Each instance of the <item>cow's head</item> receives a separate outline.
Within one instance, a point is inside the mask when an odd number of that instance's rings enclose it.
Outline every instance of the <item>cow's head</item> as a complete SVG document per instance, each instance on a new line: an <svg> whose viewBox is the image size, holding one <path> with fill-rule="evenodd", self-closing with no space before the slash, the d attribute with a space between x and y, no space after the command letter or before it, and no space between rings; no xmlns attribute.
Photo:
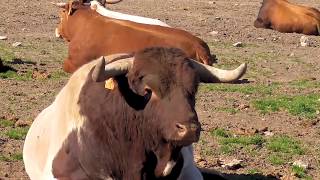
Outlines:
<svg viewBox="0 0 320 180"><path fill-rule="evenodd" d="M105 60L102 58L100 62L95 67L92 73L93 79L98 82L104 81L111 77L126 74L130 88L136 95L143 97L132 103L132 107L138 110L143 110L146 118L159 123L162 136L164 140L173 144L181 146L188 145L194 142L198 141L200 133L200 124L195 109L195 96L199 81L208 82L212 82L222 80L230 80L236 76L238 78L244 73L246 66L245 64L233 71L229 71L219 70L215 68L198 63L190 59L180 50L173 48L149 48L135 54L134 57L119 60L105 65ZM138 100L142 102L135 102Z"/></svg>
<svg viewBox="0 0 320 180"><path fill-rule="evenodd" d="M68 34L66 26L67 28L68 17L72 15L76 10L82 8L86 8L90 7L90 1L81 0L79 1L71 1L68 3L51 3L61 8L60 17L60 22L58 26L55 30L55 33L56 37L65 38L68 42ZM108 4L113 4L123 1L121 0L104 0L100 1L96 1L95 3L92 4L98 3L103 5ZM92 6L91 8L95 8L96 7Z"/></svg>

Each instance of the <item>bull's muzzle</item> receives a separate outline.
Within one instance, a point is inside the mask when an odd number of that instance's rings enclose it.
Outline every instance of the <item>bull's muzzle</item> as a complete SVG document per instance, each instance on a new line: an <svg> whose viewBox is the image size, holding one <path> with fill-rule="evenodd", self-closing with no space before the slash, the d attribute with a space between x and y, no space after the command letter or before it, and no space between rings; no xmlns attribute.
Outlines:
<svg viewBox="0 0 320 180"><path fill-rule="evenodd" d="M180 140L183 145L188 145L198 141L200 136L201 126L199 122L194 122L190 123L178 123L176 124L177 132L178 136Z"/></svg>

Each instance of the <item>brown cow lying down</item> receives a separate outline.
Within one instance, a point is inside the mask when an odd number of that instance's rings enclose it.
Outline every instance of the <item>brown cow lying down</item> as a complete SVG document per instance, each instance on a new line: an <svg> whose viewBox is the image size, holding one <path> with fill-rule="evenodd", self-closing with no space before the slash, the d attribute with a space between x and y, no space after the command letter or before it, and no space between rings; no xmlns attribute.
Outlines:
<svg viewBox="0 0 320 180"><path fill-rule="evenodd" d="M173 48L150 48L136 53L134 57L119 57L115 59L105 57L109 62L106 66L104 58L92 61L78 69L56 97L55 101L38 115L31 127L26 138L23 151L23 157L26 170L31 179L39 180L56 178L61 179L122 179L126 180L151 179L162 176L167 167L169 162L176 162L171 173L165 173L171 178L183 175L183 160L179 149L199 140L200 126L195 109L195 96L199 80L203 82L211 82L222 76L228 78L240 72L217 70L213 67L205 65L189 59L181 50ZM114 87L110 90L105 88L105 79L113 78Z"/></svg>
<svg viewBox="0 0 320 180"><path fill-rule="evenodd" d="M310 7L292 4L286 0L263 0L262 7L261 7L257 18L254 23L254 26L258 28L267 28L276 30L280 32L289 33L302 33L308 35L320 35L320 13L317 9Z"/></svg>
<svg viewBox="0 0 320 180"><path fill-rule="evenodd" d="M82 65L93 59L97 58L103 55L107 55L119 53L129 53L138 51L147 47L159 46L166 47L174 47L182 49L186 53L188 57L195 59L205 64L211 65L214 60L211 55L208 45L200 39L185 31L168 27L164 27L153 25L142 24L129 21L109 18L101 15L87 6L83 5L78 2L72 2L65 5L61 13L60 12L61 21L56 31L56 33L69 42L69 53L68 57L64 62L64 70L67 72L73 72Z"/></svg>

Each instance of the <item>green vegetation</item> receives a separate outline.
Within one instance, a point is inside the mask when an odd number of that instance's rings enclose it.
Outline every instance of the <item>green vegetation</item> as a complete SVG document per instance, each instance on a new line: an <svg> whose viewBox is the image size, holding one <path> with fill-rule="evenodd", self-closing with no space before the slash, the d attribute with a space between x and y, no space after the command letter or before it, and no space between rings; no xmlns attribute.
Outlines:
<svg viewBox="0 0 320 180"><path fill-rule="evenodd" d="M6 127L10 127L14 125L14 122L10 120L2 119L0 117L0 127L5 128Z"/></svg>
<svg viewBox="0 0 320 180"><path fill-rule="evenodd" d="M293 165L291 169L292 171L295 175L296 176L299 178L301 178L309 180L310 178L310 180L313 179L309 176L307 176L306 169L302 167L295 165Z"/></svg>
<svg viewBox="0 0 320 180"><path fill-rule="evenodd" d="M61 70L57 70L59 71L55 71L51 73L51 77L49 78L54 79L60 79L68 77L68 74L65 72Z"/></svg>
<svg viewBox="0 0 320 180"><path fill-rule="evenodd" d="M4 61L13 61L11 60L15 59L15 55L12 49L5 46L8 46L2 42L0 42L0 58Z"/></svg>
<svg viewBox="0 0 320 180"><path fill-rule="evenodd" d="M277 136L270 138L266 144L267 144L267 149L272 152L269 157L268 159L272 165L281 165L291 160L294 155L301 155L305 154L305 151L301 146L299 142L287 136Z"/></svg>
<svg viewBox="0 0 320 180"><path fill-rule="evenodd" d="M320 88L320 82L316 81L308 80L298 80L296 81L292 81L288 84L292 87L299 89L303 89L316 88Z"/></svg>
<svg viewBox="0 0 320 180"><path fill-rule="evenodd" d="M262 173L259 169L255 168L251 169L250 168L247 172L247 173L252 175L257 174L262 174Z"/></svg>
<svg viewBox="0 0 320 180"><path fill-rule="evenodd" d="M30 71L28 71L25 73L20 74L14 71L9 70L9 71L1 73L0 74L0 78L5 79L12 79L20 81L24 81L31 80L32 78L32 72Z"/></svg>
<svg viewBox="0 0 320 180"><path fill-rule="evenodd" d="M273 98L269 98L258 100L253 102L254 107L259 110L264 114L267 113L272 112L279 111L282 109L286 110L291 114L297 116L309 118L311 119L316 117L317 115L317 110L319 110L320 106L320 94L310 94L308 95L288 96L284 96Z"/></svg>
<svg viewBox="0 0 320 180"><path fill-rule="evenodd" d="M23 160L23 156L22 153L15 153L17 154L8 155L10 156L2 155L0 153L0 161L11 162L17 161L21 161Z"/></svg>
<svg viewBox="0 0 320 180"><path fill-rule="evenodd" d="M213 136L219 137L223 137L226 138L231 136L231 134L224 129L220 128L218 128L213 130L209 133Z"/></svg>
<svg viewBox="0 0 320 180"><path fill-rule="evenodd" d="M277 84L267 85L257 85L239 84L202 84L204 85L200 86L200 91L208 92L210 91L229 92L236 92L244 94L252 94L267 95L271 95L273 90L273 89L277 87Z"/></svg>
<svg viewBox="0 0 320 180"><path fill-rule="evenodd" d="M240 110L235 109L237 108L225 107L218 107L217 110L219 111L226 112L231 114L235 114Z"/></svg>
<svg viewBox="0 0 320 180"><path fill-rule="evenodd" d="M291 158L287 157L284 155L280 153L271 153L273 154L269 155L268 159L271 164L274 165L281 165L285 164L288 159L289 159Z"/></svg>
<svg viewBox="0 0 320 180"><path fill-rule="evenodd" d="M9 138L19 140L23 140L25 137L28 131L29 127L22 127L24 128L19 127L17 128L11 129L6 132L6 134Z"/></svg>
<svg viewBox="0 0 320 180"><path fill-rule="evenodd" d="M304 154L304 150L301 146L299 142L287 136L277 136L273 137L268 141L267 146L268 149L274 152L277 152L291 154L296 155L294 154L300 155Z"/></svg>
<svg viewBox="0 0 320 180"><path fill-rule="evenodd" d="M234 136L230 133L223 129L218 128L216 129L211 131L210 134L215 137L218 138L218 141L220 145L220 151L225 154L229 154L234 152L235 150L241 148L239 147L250 148L253 144L253 146L262 145L264 142L265 141L262 136L258 135L250 136Z"/></svg>

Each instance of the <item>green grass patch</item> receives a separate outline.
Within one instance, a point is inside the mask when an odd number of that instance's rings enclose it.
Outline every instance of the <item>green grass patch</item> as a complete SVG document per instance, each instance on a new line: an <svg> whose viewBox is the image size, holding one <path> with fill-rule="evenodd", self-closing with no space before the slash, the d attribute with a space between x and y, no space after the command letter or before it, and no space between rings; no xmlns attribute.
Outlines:
<svg viewBox="0 0 320 180"><path fill-rule="evenodd" d="M273 98L260 99L260 100L253 101L253 105L256 109L260 110L260 112L264 114L277 111L284 110L288 111L291 114L295 116L304 117L312 119L317 117L317 112L320 108L320 94L310 94L308 95L288 96L284 96Z"/></svg>
<svg viewBox="0 0 320 180"><path fill-rule="evenodd" d="M218 142L220 146L219 151L224 154L230 154L234 153L237 149L243 148L247 150L249 153L253 154L255 153L251 153L252 149L254 146L261 145L265 142L264 138L260 135L248 136L234 136L229 132L223 129L219 128L210 131L210 135L217 138Z"/></svg>
<svg viewBox="0 0 320 180"><path fill-rule="evenodd" d="M247 173L252 175L257 174L262 174L262 171L258 170L260 169L254 168L253 169L249 169L247 172Z"/></svg>
<svg viewBox="0 0 320 180"><path fill-rule="evenodd" d="M228 92L232 92L230 93L236 92L249 95L252 94L266 95L270 95L272 94L272 90L276 87L275 83L274 85L267 86L269 85L256 85L238 84L204 84L200 86L200 91L208 92L211 91Z"/></svg>
<svg viewBox="0 0 320 180"><path fill-rule="evenodd" d="M23 156L22 153L15 153L17 154L8 155L10 156L5 155L1 155L0 153L0 161L11 162L17 161L21 161L23 160Z"/></svg>
<svg viewBox="0 0 320 180"><path fill-rule="evenodd" d="M280 153L274 153L270 155L269 154L268 161L273 165L282 165L286 163L291 157L287 157L284 155Z"/></svg>
<svg viewBox="0 0 320 180"><path fill-rule="evenodd" d="M20 128L16 128L8 130L6 133L7 136L12 139L21 140L25 139L26 135L28 131L29 127L18 127Z"/></svg>
<svg viewBox="0 0 320 180"><path fill-rule="evenodd" d="M59 71L55 71L51 73L51 77L49 78L54 79L61 79L65 78L69 76L69 74L61 70L57 70Z"/></svg>
<svg viewBox="0 0 320 180"><path fill-rule="evenodd" d="M3 61L7 61L9 62L13 60L14 58L15 60L15 55L13 50L12 49L12 48L6 47L10 45L6 45L5 43L1 43L0 41L0 57Z"/></svg>
<svg viewBox="0 0 320 180"><path fill-rule="evenodd" d="M305 152L303 148L301 146L299 142L287 136L274 136L276 137L272 137L267 143L267 149L273 152L283 153L295 155L303 155Z"/></svg>
<svg viewBox="0 0 320 180"><path fill-rule="evenodd" d="M210 134L213 136L219 137L223 137L226 138L231 136L231 133L228 132L224 129L220 128L216 128L216 129L210 131Z"/></svg>
<svg viewBox="0 0 320 180"><path fill-rule="evenodd" d="M12 79L20 81L25 81L32 80L32 72L30 71L25 72L27 73L21 73L21 74L14 71L8 70L10 71L0 73L0 78L5 79Z"/></svg>
<svg viewBox="0 0 320 180"><path fill-rule="evenodd" d="M312 177L308 176L306 171L307 170L302 167L295 165L294 164L291 168L292 171L296 177L308 180L312 180Z"/></svg>
<svg viewBox="0 0 320 180"><path fill-rule="evenodd" d="M235 114L240 111L235 108L225 107L220 107L216 109L219 111L226 112L231 114Z"/></svg>
<svg viewBox="0 0 320 180"><path fill-rule="evenodd" d="M10 120L2 119L0 117L0 127L4 128L7 127L12 127L15 123L14 122Z"/></svg>
<svg viewBox="0 0 320 180"><path fill-rule="evenodd" d="M320 88L320 82L316 81L308 80L299 80L295 81L292 81L288 84L292 87L299 89L317 88Z"/></svg>

